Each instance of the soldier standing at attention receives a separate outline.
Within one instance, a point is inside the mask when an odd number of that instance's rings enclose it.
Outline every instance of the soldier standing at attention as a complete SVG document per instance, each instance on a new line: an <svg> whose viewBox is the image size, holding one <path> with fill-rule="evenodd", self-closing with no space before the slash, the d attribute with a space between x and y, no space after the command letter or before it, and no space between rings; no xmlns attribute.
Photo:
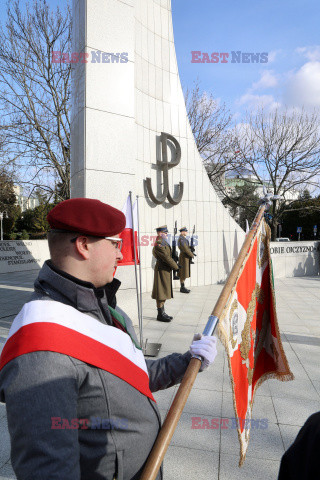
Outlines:
<svg viewBox="0 0 320 480"><path fill-rule="evenodd" d="M164 310L164 304L166 300L173 298L172 283L172 271L178 271L179 267L173 259L171 255L171 248L168 242L166 241L168 230L166 225L156 228L157 234L157 238L153 250L153 254L157 261L155 266L153 290L152 293L152 298L156 300L158 312L157 321L168 322L172 321L172 317L166 314Z"/></svg>
<svg viewBox="0 0 320 480"><path fill-rule="evenodd" d="M178 246L180 250L179 261L179 265L181 266L181 270L179 271L180 281L181 286L179 291L182 293L188 293L191 291L185 287L184 283L186 278L190 278L190 260L195 257L190 248L188 239L186 238L188 231L186 227L182 227L180 230L180 235L178 241Z"/></svg>

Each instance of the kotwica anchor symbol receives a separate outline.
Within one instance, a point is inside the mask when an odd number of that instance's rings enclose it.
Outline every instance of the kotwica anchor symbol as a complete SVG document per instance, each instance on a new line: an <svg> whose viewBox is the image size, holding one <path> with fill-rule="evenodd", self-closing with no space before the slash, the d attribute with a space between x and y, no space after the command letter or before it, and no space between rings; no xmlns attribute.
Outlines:
<svg viewBox="0 0 320 480"><path fill-rule="evenodd" d="M162 172L163 176L163 189L162 193L158 198L154 195L151 183L151 178L146 178L146 186L148 194L150 198L155 204L159 205L165 202L166 199L168 199L169 203L173 205L179 204L182 198L183 194L184 186L183 182L179 182L178 193L176 197L172 197L169 191L169 179L168 172L170 168L176 167L180 163L181 157L181 148L179 142L171 135L167 133L161 132L162 160L157 160L157 165ZM174 145L175 147L175 155L172 155L172 158L170 162L168 162L168 155L167 151L168 143L167 143L169 139Z"/></svg>

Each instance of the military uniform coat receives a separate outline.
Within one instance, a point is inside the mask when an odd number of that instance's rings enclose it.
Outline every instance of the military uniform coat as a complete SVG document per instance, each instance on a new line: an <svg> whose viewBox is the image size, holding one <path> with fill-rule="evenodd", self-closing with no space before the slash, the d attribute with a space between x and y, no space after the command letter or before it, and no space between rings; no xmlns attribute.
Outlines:
<svg viewBox="0 0 320 480"><path fill-rule="evenodd" d="M182 235L180 235L178 241L178 247L180 250L179 260L179 264L181 267L179 274L181 280L184 281L185 279L190 277L190 259L194 258L194 256L189 246L189 242L187 238Z"/></svg>
<svg viewBox="0 0 320 480"><path fill-rule="evenodd" d="M173 298L172 283L172 276L171 274L172 270L178 270L178 266L172 258L171 253L171 247L164 239L160 238L161 239L157 239L155 245L153 249L153 254L157 261L155 265L154 280L152 295L152 298L160 301Z"/></svg>

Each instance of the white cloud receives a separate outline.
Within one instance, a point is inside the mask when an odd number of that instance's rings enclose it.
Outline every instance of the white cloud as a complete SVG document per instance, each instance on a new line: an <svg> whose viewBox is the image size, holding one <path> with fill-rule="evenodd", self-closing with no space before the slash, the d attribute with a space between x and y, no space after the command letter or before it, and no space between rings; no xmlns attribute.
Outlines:
<svg viewBox="0 0 320 480"><path fill-rule="evenodd" d="M299 109L303 108L307 110L312 110L316 108L320 108L320 45L300 47L295 50L295 53L301 55L303 59L307 59L303 65L290 71L279 73L274 69L266 69L260 73L260 78L250 86L240 98L235 102L237 107L244 107L248 110L256 111L260 106L270 111L276 108L286 108L290 110ZM271 52L275 57L280 51Z"/></svg>
<svg viewBox="0 0 320 480"><path fill-rule="evenodd" d="M259 81L252 84L252 90L254 90L270 88L277 86L278 82L276 75L274 75L273 71L269 70L265 71L264 70Z"/></svg>
<svg viewBox="0 0 320 480"><path fill-rule="evenodd" d="M280 105L275 99L273 95L256 95L249 93L245 93L237 102L239 106L245 105L250 110L256 110L262 107L263 108L269 110L273 110L279 107Z"/></svg>
<svg viewBox="0 0 320 480"><path fill-rule="evenodd" d="M291 74L287 82L284 86L284 102L289 106L303 106L308 109L320 107L320 62L313 61L305 63L297 72Z"/></svg>
<svg viewBox="0 0 320 480"><path fill-rule="evenodd" d="M276 59L276 58L281 52L281 50L275 50L268 53L268 63L273 63Z"/></svg>
<svg viewBox="0 0 320 480"><path fill-rule="evenodd" d="M313 62L320 61L320 45L313 45L315 46L301 47L297 48L295 51L299 54L303 55L306 58L311 62Z"/></svg>

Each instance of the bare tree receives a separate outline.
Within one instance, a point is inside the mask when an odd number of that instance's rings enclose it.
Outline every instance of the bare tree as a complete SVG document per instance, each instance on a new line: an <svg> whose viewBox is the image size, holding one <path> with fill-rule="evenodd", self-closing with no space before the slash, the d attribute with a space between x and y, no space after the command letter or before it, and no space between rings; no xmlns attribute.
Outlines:
<svg viewBox="0 0 320 480"><path fill-rule="evenodd" d="M59 183L59 190L61 198L68 198L70 190L70 123L69 119L70 101L70 83L71 63L52 63L52 55L53 51L70 52L71 40L71 15L69 5L62 13L58 7L54 12L50 10L47 0L34 0L21 6L19 0L8 2L6 25L0 28L1 41L0 48L0 94L1 128L6 137L7 158L15 169L17 181L27 184L33 188L39 187L52 194L55 189L55 184Z"/></svg>
<svg viewBox="0 0 320 480"><path fill-rule="evenodd" d="M234 169L235 165L234 161L235 159L236 142L232 125L232 116L227 109L225 104L222 104L214 98L212 94L201 92L199 82L197 81L192 91L186 90L185 95L185 100L188 117L198 150L202 158L209 177L216 189L222 190L224 182L224 176L227 171Z"/></svg>
<svg viewBox="0 0 320 480"><path fill-rule="evenodd" d="M241 124L237 129L237 152L242 164L253 174L253 181L245 177L246 182L264 185L275 195L282 196L281 200L273 202L272 217L272 238L275 239L277 234L277 225L285 209L297 202L301 194L306 188L319 187L320 161L320 143L319 114L316 110L312 114L299 110L281 110L277 109L269 113L261 109L254 114L249 115L245 124ZM239 167L239 177L243 176Z"/></svg>

